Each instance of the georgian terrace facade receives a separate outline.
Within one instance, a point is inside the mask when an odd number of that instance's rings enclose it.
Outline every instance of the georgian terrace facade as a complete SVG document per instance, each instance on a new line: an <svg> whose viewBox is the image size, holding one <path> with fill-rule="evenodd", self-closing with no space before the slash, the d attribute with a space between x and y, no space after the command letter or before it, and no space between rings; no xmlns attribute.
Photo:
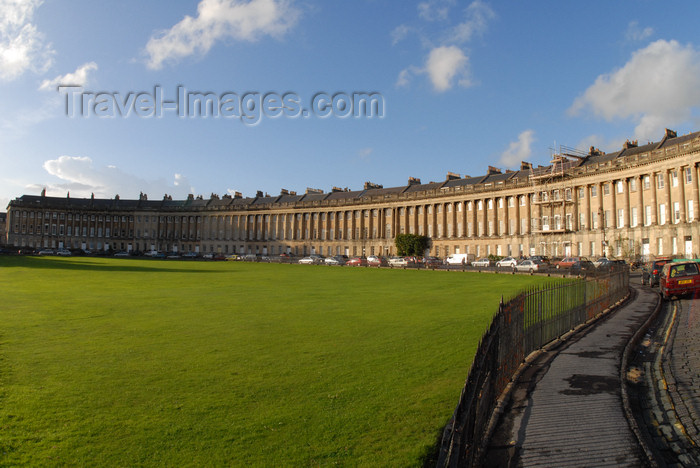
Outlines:
<svg viewBox="0 0 700 468"><path fill-rule="evenodd" d="M628 141L619 152L605 154L591 147L589 154L555 154L550 165L535 167L523 161L520 171L502 171L490 166L487 175L472 177L449 173L444 181L424 184L412 177L406 186L387 188L367 182L361 191L334 188L330 193L308 188L304 195L284 190L277 197L258 193L256 197L231 196L203 198L148 200L144 194L138 200L106 199L82 199L24 195L10 202L7 215L8 246L38 248L80 248L92 250L147 250L277 255L282 253L336 255L394 255L394 235L401 233L421 234L432 238L431 255L444 257L457 252L478 256L499 255L601 256L604 251L610 256L631 258L641 255L669 255L700 256L700 189L700 132L680 136L668 129L661 141L640 146Z"/></svg>

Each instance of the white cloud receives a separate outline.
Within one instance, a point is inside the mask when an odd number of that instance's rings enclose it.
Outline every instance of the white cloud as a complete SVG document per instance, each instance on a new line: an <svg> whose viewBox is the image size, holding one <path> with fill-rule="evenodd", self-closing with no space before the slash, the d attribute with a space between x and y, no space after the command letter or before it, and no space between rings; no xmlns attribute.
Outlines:
<svg viewBox="0 0 700 468"><path fill-rule="evenodd" d="M8 81L18 78L26 71L45 72L51 65L54 52L50 44L45 43L43 34L39 32L31 22L35 11L41 4L43 0L0 0L0 79Z"/></svg>
<svg viewBox="0 0 700 468"><path fill-rule="evenodd" d="M629 22L627 30L625 36L628 41L636 42L645 40L652 35L654 31L652 27L641 28L637 20Z"/></svg>
<svg viewBox="0 0 700 468"><path fill-rule="evenodd" d="M39 88L41 90L50 90L55 91L59 85L67 85L84 87L88 82L88 74L92 71L99 69L95 62L90 62L84 64L77 68L75 72L58 76L51 80L43 80Z"/></svg>
<svg viewBox="0 0 700 468"><path fill-rule="evenodd" d="M623 67L598 77L595 81L584 93L576 99L568 111L572 115L581 115L587 111L608 121L619 119L629 119L636 123L635 136L641 140L650 140L659 135L663 128L677 125L687 121L692 117L692 111L700 105L700 53L694 49L692 45L682 46L676 41L659 40L635 52L632 57Z"/></svg>
<svg viewBox="0 0 700 468"><path fill-rule="evenodd" d="M426 34L423 28L404 25L395 28L391 35L393 45L404 39L409 32L416 32L424 48L430 50L423 68L412 65L403 69L397 78L396 87L408 86L412 75L427 74L435 90L441 92L451 89L456 85L463 87L472 86L469 67L469 58L463 46L475 37L483 34L486 30L489 22L496 15L489 5L480 0L473 1L464 11L464 15L456 14L452 11L459 2L452 0L427 0L418 4L419 19L429 22L441 21L440 28L431 27L432 34Z"/></svg>
<svg viewBox="0 0 700 468"><path fill-rule="evenodd" d="M476 0L467 7L466 12L467 19L463 22L459 24L453 29L450 40L456 43L463 43L471 40L474 35L481 35L486 31L489 21L495 17L495 14L489 6L480 0Z"/></svg>
<svg viewBox="0 0 700 468"><path fill-rule="evenodd" d="M421 18L427 21L434 21L445 20L448 18L450 10L455 3L455 0L429 0L418 4L418 11Z"/></svg>
<svg viewBox="0 0 700 468"><path fill-rule="evenodd" d="M622 147L627 138L623 137L613 137L609 138L598 134L591 134L581 139L576 146L576 148L588 152L592 146L605 152L610 152L619 151ZM639 142L641 145L647 142Z"/></svg>
<svg viewBox="0 0 700 468"><path fill-rule="evenodd" d="M514 167L531 156L532 152L531 146L535 139L533 130L525 130L519 134L517 141L511 142L506 150L501 155L499 160L501 164L507 167Z"/></svg>
<svg viewBox="0 0 700 468"><path fill-rule="evenodd" d="M154 181L148 181L122 171L115 166L95 167L91 158L70 156L63 155L56 159L44 161L43 167L50 175L60 179L58 183L40 184L35 184L27 188L34 189L47 187L47 194L55 196L63 196L68 192L75 197L89 197L94 193L95 197L106 198L111 198L118 194L122 198L137 198L140 192L148 194L151 199L160 199L166 193L178 199L185 199L189 193L195 192L185 177L180 174L175 174L173 183L169 183L162 179Z"/></svg>
<svg viewBox="0 0 700 468"><path fill-rule="evenodd" d="M290 0L251 0L247 2L239 0L201 0L198 5L196 17L188 16L168 30L150 38L146 46L147 64L150 69L160 69L165 62L178 60L194 54L206 54L214 44L223 39L230 39L253 42L264 36L281 37L296 23L300 12L290 4Z"/></svg>
<svg viewBox="0 0 700 468"><path fill-rule="evenodd" d="M443 46L432 49L426 61L426 70L435 90L441 92L443 92L453 87L455 78L459 85L466 87L470 85L468 74L468 59L458 47L454 46Z"/></svg>

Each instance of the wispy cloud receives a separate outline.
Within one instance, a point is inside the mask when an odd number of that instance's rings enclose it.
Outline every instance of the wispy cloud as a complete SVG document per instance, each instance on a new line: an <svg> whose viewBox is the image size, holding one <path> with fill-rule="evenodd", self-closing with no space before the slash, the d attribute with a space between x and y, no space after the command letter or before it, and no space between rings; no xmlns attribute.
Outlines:
<svg viewBox="0 0 700 468"><path fill-rule="evenodd" d="M90 72L97 70L99 66L94 62L90 62L84 64L77 68L75 72L58 76L50 80L43 80L39 88L40 90L55 91L59 85L78 86L84 87L88 83Z"/></svg>
<svg viewBox="0 0 700 468"><path fill-rule="evenodd" d="M46 43L43 36L32 22L35 10L42 4L42 0L0 0L0 79L7 81L13 80L19 77L27 71L34 71L40 73L44 72L52 65L54 52L50 44Z"/></svg>
<svg viewBox="0 0 700 468"><path fill-rule="evenodd" d="M71 196L82 197L88 197L93 193L96 197L111 198L118 194L123 198L137 198L140 192L144 192L153 198L158 199L167 193L175 198L185 198L190 193L194 192L186 177L180 174L174 174L173 182L169 183L163 179L155 180L146 180L129 173L124 172L115 166L96 167L90 157L71 156L63 155L56 159L44 161L43 168L49 174L59 180L45 184L32 184L27 189L40 190L45 187L50 195L61 196L70 191Z"/></svg>
<svg viewBox="0 0 700 468"><path fill-rule="evenodd" d="M146 46L147 66L152 69L160 69L165 62L174 62L194 54L205 55L218 42L225 39L252 42L265 36L280 37L295 25L300 15L299 9L293 7L290 0L251 0L246 2L238 0L201 0L198 5L196 17L187 16L173 27L150 38Z"/></svg>
<svg viewBox="0 0 700 468"><path fill-rule="evenodd" d="M487 4L478 0L470 4L466 10L466 17L464 21L460 23L452 29L451 34L448 38L449 41L457 43L464 43L470 41L473 37L483 35L487 29L489 21L495 18L495 13Z"/></svg>
<svg viewBox="0 0 700 468"><path fill-rule="evenodd" d="M639 42L644 40L652 36L654 32L653 28L649 27L641 28L638 21L634 20L629 22L625 36L628 41L633 42Z"/></svg>
<svg viewBox="0 0 700 468"><path fill-rule="evenodd" d="M359 149L358 156L361 160L368 160L370 156L373 152L373 148L369 147L365 148Z"/></svg>
<svg viewBox="0 0 700 468"><path fill-rule="evenodd" d="M675 41L659 40L635 52L627 63L620 68L599 76L595 81L582 95L575 99L568 111L570 115L576 116L590 113L607 121L622 119L636 122L635 135L640 140L650 140L659 135L663 128L689 121L695 109L700 105L700 53L691 45L683 46Z"/></svg>
<svg viewBox="0 0 700 468"><path fill-rule="evenodd" d="M406 25L399 25L391 31L392 45L396 45L407 37L413 29Z"/></svg>
<svg viewBox="0 0 700 468"><path fill-rule="evenodd" d="M450 10L455 4L455 0L428 0L430 1L419 2L418 7L419 17L424 20L429 21L434 21L445 20L449 17Z"/></svg>
<svg viewBox="0 0 700 468"><path fill-rule="evenodd" d="M532 152L531 145L535 140L534 135L534 131L529 129L520 133L517 141L511 142L506 150L500 156L499 163L507 167L514 167L531 156Z"/></svg>

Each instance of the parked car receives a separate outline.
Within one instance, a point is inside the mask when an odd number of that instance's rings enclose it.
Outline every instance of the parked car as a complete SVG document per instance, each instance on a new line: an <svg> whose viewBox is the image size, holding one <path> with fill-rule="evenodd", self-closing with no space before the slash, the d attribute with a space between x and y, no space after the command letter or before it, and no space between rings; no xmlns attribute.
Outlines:
<svg viewBox="0 0 700 468"><path fill-rule="evenodd" d="M423 261L421 262L427 267L431 267L441 266L443 263L439 258L431 256L427 257L424 257Z"/></svg>
<svg viewBox="0 0 700 468"><path fill-rule="evenodd" d="M514 266L513 269L516 271L523 271L533 273L540 270L540 263L534 260L528 259L522 261Z"/></svg>
<svg viewBox="0 0 700 468"><path fill-rule="evenodd" d="M300 264L316 264L320 263L320 259L319 257L311 256L301 258L298 262Z"/></svg>
<svg viewBox="0 0 700 468"><path fill-rule="evenodd" d="M690 261L682 262L669 262L664 265L659 276L659 286L661 294L664 299L668 299L673 296L680 296L697 293L700 289L700 269L697 262Z"/></svg>
<svg viewBox="0 0 700 468"><path fill-rule="evenodd" d="M337 255L333 257L327 257L325 260L325 264L328 265L345 265L347 260L347 257L343 255Z"/></svg>
<svg viewBox="0 0 700 468"><path fill-rule="evenodd" d="M568 269L573 267L577 262L583 261L590 262L586 259L581 257L565 257L554 264L557 269Z"/></svg>
<svg viewBox="0 0 700 468"><path fill-rule="evenodd" d="M42 256L46 256L55 255L55 254L54 250L50 249L41 249L37 254L37 255Z"/></svg>
<svg viewBox="0 0 700 468"><path fill-rule="evenodd" d="M130 255L130 253L126 251L118 251L112 256L117 257L129 257Z"/></svg>
<svg viewBox="0 0 700 468"><path fill-rule="evenodd" d="M471 265L474 267L487 267L491 266L491 262L492 261L487 258L482 258L475 261L473 261Z"/></svg>
<svg viewBox="0 0 700 468"><path fill-rule="evenodd" d="M572 273L581 274L595 273L596 269L595 265L591 261L584 258L580 258L571 265L569 269Z"/></svg>
<svg viewBox="0 0 700 468"><path fill-rule="evenodd" d="M199 257L199 254L195 252L188 252L182 255L183 258L188 258L190 259Z"/></svg>
<svg viewBox="0 0 700 468"><path fill-rule="evenodd" d="M396 256L388 259L388 262L389 266L396 267L404 267L408 266L409 262L408 261L405 257L400 257Z"/></svg>
<svg viewBox="0 0 700 468"><path fill-rule="evenodd" d="M546 256L533 255L527 259L532 260L536 262L540 265L540 268L545 268L550 266L553 262L553 260Z"/></svg>
<svg viewBox="0 0 700 468"><path fill-rule="evenodd" d="M612 262L606 257L600 257L593 262L596 267L605 266Z"/></svg>
<svg viewBox="0 0 700 468"><path fill-rule="evenodd" d="M70 250L63 248L56 250L56 255L61 256L72 256L72 252Z"/></svg>
<svg viewBox="0 0 700 468"><path fill-rule="evenodd" d="M664 265L671 261L670 257L659 257L647 263L642 267L642 274L641 285L646 285L647 284L652 287L659 285L659 274Z"/></svg>
<svg viewBox="0 0 700 468"><path fill-rule="evenodd" d="M515 267L518 263L516 259L512 257L506 257L496 262L496 267L499 268L511 268Z"/></svg>
<svg viewBox="0 0 700 468"><path fill-rule="evenodd" d="M374 266L378 267L383 266L388 266L388 262L386 258L380 256L376 256L372 255L372 256L367 257L367 262L368 266Z"/></svg>
<svg viewBox="0 0 700 468"><path fill-rule="evenodd" d="M349 259L346 263L347 266L367 266L367 258L363 257L354 257Z"/></svg>

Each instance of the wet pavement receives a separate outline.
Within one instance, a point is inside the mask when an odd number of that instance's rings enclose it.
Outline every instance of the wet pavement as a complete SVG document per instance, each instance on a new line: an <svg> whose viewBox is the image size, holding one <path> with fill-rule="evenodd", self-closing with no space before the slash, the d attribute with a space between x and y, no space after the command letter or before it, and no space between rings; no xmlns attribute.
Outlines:
<svg viewBox="0 0 700 468"><path fill-rule="evenodd" d="M524 373L516 386L511 399L491 439L485 465L495 467L514 466L580 467L585 466L636 467L645 465L646 457L627 421L623 406L622 395L621 360L627 343L653 312L657 303L657 296L649 291L639 291L632 299L606 317L576 335L558 347L542 354Z"/></svg>

